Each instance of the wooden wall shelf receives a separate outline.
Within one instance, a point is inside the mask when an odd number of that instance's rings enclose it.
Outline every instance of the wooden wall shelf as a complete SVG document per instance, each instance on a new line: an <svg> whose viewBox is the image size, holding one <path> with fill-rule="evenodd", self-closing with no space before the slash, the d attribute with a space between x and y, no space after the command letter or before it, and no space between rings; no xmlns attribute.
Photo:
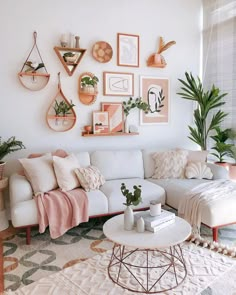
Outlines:
<svg viewBox="0 0 236 295"><path fill-rule="evenodd" d="M86 51L86 49L77 48L63 47L54 47L54 49L56 53L62 64L69 76L72 76L77 67L84 55ZM66 57L65 59L64 56L66 53L71 53L75 55L75 61L71 62L72 61L66 61Z"/></svg>
<svg viewBox="0 0 236 295"><path fill-rule="evenodd" d="M107 136L130 136L139 135L139 133L137 132L126 133L124 132L108 133L95 134L91 133L88 134L87 132L82 132L82 136L85 137L92 137Z"/></svg>

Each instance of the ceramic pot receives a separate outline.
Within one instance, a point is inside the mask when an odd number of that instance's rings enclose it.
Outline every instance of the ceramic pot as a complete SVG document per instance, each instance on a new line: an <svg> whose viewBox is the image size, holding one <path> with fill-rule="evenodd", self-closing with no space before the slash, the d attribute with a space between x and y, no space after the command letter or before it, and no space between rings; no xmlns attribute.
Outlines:
<svg viewBox="0 0 236 295"><path fill-rule="evenodd" d="M124 229L127 230L132 230L134 226L134 217L132 208L129 206L127 206L124 212Z"/></svg>
<svg viewBox="0 0 236 295"><path fill-rule="evenodd" d="M6 163L2 161L0 161L0 180L3 179L3 174L5 166Z"/></svg>
<svg viewBox="0 0 236 295"><path fill-rule="evenodd" d="M236 180L236 164L231 164L229 167L229 175L230 179L235 180Z"/></svg>

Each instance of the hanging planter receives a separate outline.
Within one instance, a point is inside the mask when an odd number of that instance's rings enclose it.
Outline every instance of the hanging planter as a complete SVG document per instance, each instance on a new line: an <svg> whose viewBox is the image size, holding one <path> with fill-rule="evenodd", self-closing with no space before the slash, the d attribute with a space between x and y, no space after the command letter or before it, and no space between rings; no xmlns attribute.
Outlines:
<svg viewBox="0 0 236 295"><path fill-rule="evenodd" d="M37 45L37 32L33 33L34 40L34 44L21 70L18 74L19 79L22 85L26 88L32 91L37 91L43 89L47 84L49 80L50 76L47 71L45 65L43 61ZM36 57L33 57L33 53L36 53Z"/></svg>
<svg viewBox="0 0 236 295"><path fill-rule="evenodd" d="M60 73L58 73L58 91L49 108L47 114L47 118L46 116L48 126L53 130L58 132L62 132L67 131L73 128L76 122L76 114L73 108L75 105L65 97L64 93L62 92L60 78Z"/></svg>

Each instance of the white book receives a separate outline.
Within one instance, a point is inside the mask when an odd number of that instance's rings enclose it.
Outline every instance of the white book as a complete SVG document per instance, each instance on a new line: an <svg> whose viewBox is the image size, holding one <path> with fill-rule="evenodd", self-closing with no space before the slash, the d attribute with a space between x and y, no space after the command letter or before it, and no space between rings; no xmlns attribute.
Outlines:
<svg viewBox="0 0 236 295"><path fill-rule="evenodd" d="M168 221L174 219L175 219L175 213L162 209L161 212L161 214L156 216L152 216L150 215L150 211L145 211L139 212L134 215L134 221L136 222L138 218L142 217L144 219L145 225L149 226L150 227L156 226L166 221Z"/></svg>
<svg viewBox="0 0 236 295"><path fill-rule="evenodd" d="M175 219L171 219L171 220L166 221L162 223L159 225L151 227L146 225L145 224L145 229L154 233L155 233L164 228L174 223L175 223Z"/></svg>

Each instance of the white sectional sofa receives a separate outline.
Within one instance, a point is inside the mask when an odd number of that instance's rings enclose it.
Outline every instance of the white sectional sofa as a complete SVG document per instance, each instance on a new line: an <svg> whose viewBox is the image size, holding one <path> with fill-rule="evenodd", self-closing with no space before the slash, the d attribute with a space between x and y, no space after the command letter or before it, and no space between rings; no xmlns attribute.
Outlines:
<svg viewBox="0 0 236 295"><path fill-rule="evenodd" d="M81 167L86 167L90 165L96 166L104 176L106 181L98 190L87 192L89 203L88 213L91 218L106 215L115 214L124 211L125 207L123 204L125 199L120 190L121 184L123 181L128 188L132 189L133 185L142 185L142 203L133 209L145 209L149 207L150 200L157 200L163 204L166 204L178 210L179 201L182 195L200 183L207 181L202 179L152 179L154 168L154 163L152 157L153 151L131 150L113 150L111 151L104 151L84 152L74 153L77 157ZM11 175L9 185L11 213L12 223L14 227L25 227L27 235L27 243L30 244L30 233L31 227L38 224L36 203L33 199L33 192L30 184L26 177L16 173ZM217 239L217 230L220 226L236 222L236 215L232 212L236 212L236 200L230 200L214 207L205 208L203 214L203 223L212 228L215 240ZM227 178L228 174L225 168L212 164L206 164L211 167L213 174L213 179Z"/></svg>

